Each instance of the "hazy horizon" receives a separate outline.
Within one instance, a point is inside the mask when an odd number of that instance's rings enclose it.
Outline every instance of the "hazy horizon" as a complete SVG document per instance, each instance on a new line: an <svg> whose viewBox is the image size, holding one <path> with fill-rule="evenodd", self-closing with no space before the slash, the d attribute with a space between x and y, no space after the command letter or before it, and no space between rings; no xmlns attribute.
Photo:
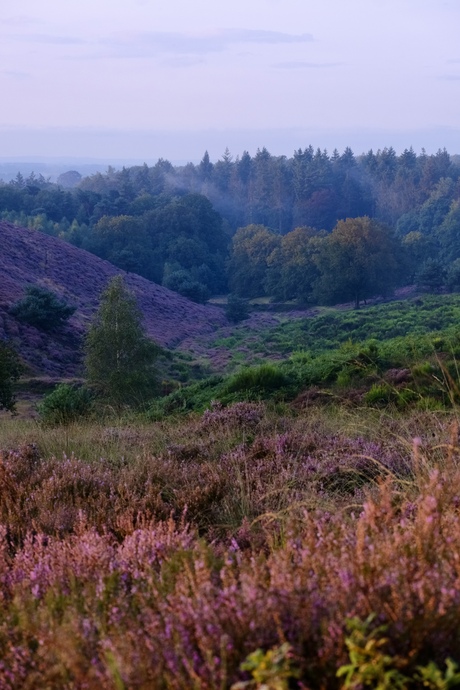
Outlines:
<svg viewBox="0 0 460 690"><path fill-rule="evenodd" d="M173 161L199 161L206 149L215 161L227 147L236 155L266 146L272 154L290 156L295 148L306 146L342 150L349 145L356 154L392 145L398 152L408 147L429 152L445 147L452 153L460 153L460 52L457 37L460 15L460 3L453 0L387 0L385 4L369 0L323 0L322 4L301 0L238 0L226 5L199 0L191 5L182 0L159 4L149 0L82 0L77 4L48 0L20 0L0 7L0 84L3 107L0 113L0 158L53 157L156 161L160 157Z"/></svg>
<svg viewBox="0 0 460 690"><path fill-rule="evenodd" d="M207 150L212 161L217 161L228 147L234 159L246 150L252 155L264 147L273 155L291 157L295 150L311 145L331 153L336 147L340 153L348 146L358 156L371 150L375 151L392 146L399 155L404 149L412 147L418 155L424 148L427 154L432 154L445 147L451 155L459 155L460 147L456 145L460 138L460 130L445 129L440 132L429 130L416 132L358 131L283 130L249 131L242 130L214 131L138 132L85 129L61 130L57 129L46 130L24 130L7 133L8 146L0 147L0 168L17 163L38 163L65 166L72 163L84 166L95 166L99 169L103 164L118 166L146 163L152 165L160 158L168 160L174 165L197 164Z"/></svg>

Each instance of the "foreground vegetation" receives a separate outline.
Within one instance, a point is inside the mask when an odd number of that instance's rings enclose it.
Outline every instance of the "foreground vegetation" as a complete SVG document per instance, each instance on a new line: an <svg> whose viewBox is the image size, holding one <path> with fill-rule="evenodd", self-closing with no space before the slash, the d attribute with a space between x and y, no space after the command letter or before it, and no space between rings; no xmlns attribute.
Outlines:
<svg viewBox="0 0 460 690"><path fill-rule="evenodd" d="M262 342L266 361L180 387L146 405L127 408L84 387L62 383L39 405L39 421L3 415L0 430L0 689L215 690L314 690L444 688L460 687L460 547L459 336L454 324L459 309L457 297L436 297L374 307L357 312L327 311L312 319L289 322L251 338L254 351ZM240 327L235 327L229 348L238 346ZM114 334L101 340L116 350ZM373 338L357 342L366 333Z"/></svg>
<svg viewBox="0 0 460 690"><path fill-rule="evenodd" d="M444 684L446 659L460 660L459 579L460 540L457 528L460 490L460 453L456 412L413 412L402 415L367 409L352 411L339 407L298 409L246 402L223 407L216 404L202 415L145 424L127 419L105 424L90 422L61 429L43 429L29 421L5 420L2 427L0 572L2 599L0 630L0 676L2 688L224 688L254 679L247 687L259 687L269 677L272 688L302 687L311 689L359 687L363 673L372 674L368 687L456 687ZM431 684L420 681L423 674L432 677ZM339 679L336 671L348 665Z"/></svg>

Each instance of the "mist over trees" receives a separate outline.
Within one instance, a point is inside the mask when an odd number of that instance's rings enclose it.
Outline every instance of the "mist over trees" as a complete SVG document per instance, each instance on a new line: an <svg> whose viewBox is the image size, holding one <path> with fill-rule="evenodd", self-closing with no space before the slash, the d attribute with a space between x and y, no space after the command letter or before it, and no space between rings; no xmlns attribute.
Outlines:
<svg viewBox="0 0 460 690"><path fill-rule="evenodd" d="M198 165L173 166L162 158L153 166L134 166L78 179L72 170L72 188L67 186L67 176L60 177L60 184L53 184L41 176L17 177L9 183L0 184L0 217L62 238L105 259L127 271L134 272L203 303L210 295L229 291L244 298L266 295L278 300L322 301L353 299L358 302L371 293L388 294L395 285L418 281L429 290L434 281L420 280L427 260L438 260L443 268L442 284L457 290L458 281L453 265L460 257L460 164L443 149L433 155L417 154L410 148L398 156L392 147L358 156L349 149L331 154L311 146L296 150L291 157L271 155L264 147L253 156L246 152L234 158L227 149L216 163L211 161L207 151ZM345 271L343 254L346 244L358 251L360 244L351 240L352 228L367 228L368 237L362 248L360 286L351 280L351 271ZM337 276L347 273L348 280L340 282Z"/></svg>

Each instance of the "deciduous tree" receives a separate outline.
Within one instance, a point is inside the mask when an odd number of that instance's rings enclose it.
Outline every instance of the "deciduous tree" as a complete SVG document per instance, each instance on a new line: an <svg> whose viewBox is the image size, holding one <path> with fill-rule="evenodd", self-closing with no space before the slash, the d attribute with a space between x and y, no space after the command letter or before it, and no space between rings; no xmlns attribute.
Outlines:
<svg viewBox="0 0 460 690"><path fill-rule="evenodd" d="M357 309L361 301L369 296L388 293L396 283L398 271L398 263L396 259L396 243L389 229L370 218L366 217L350 218L338 222L332 233L321 243L317 255L317 264L321 274L316 287L317 295L321 301L330 302L353 300Z"/></svg>
<svg viewBox="0 0 460 690"><path fill-rule="evenodd" d="M265 294L265 285L267 270L267 259L280 244L280 237L262 225L253 224L238 230L233 238L232 252L229 263L229 281L231 289L239 296L248 297L255 297Z"/></svg>
<svg viewBox="0 0 460 690"><path fill-rule="evenodd" d="M122 276L116 276L110 282L101 297L100 305L86 338L85 348L86 352L85 364L88 384L107 402L118 408L128 405L140 404L154 394L156 377L153 365L159 348L147 338L142 323L142 317L136 303L135 297L126 289Z"/></svg>

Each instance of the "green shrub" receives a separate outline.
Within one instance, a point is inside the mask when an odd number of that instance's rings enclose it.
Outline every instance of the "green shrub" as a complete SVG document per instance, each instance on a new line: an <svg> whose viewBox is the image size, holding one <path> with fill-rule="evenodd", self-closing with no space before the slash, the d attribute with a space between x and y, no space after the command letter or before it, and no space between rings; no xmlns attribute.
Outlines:
<svg viewBox="0 0 460 690"><path fill-rule="evenodd" d="M349 369L345 368L338 373L336 382L339 387L344 388L349 387L352 381L352 377L351 373Z"/></svg>
<svg viewBox="0 0 460 690"><path fill-rule="evenodd" d="M146 417L151 421L157 421L169 415L194 411L203 411L209 404L212 400L221 398L223 387L223 376L215 375L204 380L188 386L181 387L166 396L152 401L146 413Z"/></svg>
<svg viewBox="0 0 460 690"><path fill-rule="evenodd" d="M281 389L289 384L287 376L283 374L279 367L267 363L256 367L250 367L243 369L234 375L228 382L224 393L246 392L251 391L263 394L269 394Z"/></svg>
<svg viewBox="0 0 460 690"><path fill-rule="evenodd" d="M240 322L248 318L249 314L249 309L247 301L231 293L228 297L225 312L228 319L234 323Z"/></svg>
<svg viewBox="0 0 460 690"><path fill-rule="evenodd" d="M26 288L26 296L14 304L10 309L10 313L21 321L25 322L37 328L47 331L57 330L65 323L75 311L76 307L68 305L66 301L61 299L53 292L38 285L33 285Z"/></svg>
<svg viewBox="0 0 460 690"><path fill-rule="evenodd" d="M390 640L387 635L388 625L373 625L376 618L375 614L371 614L364 622L356 618L347 620L347 627L349 634L345 639L345 643L348 649L349 663L340 667L336 675L344 678L342 689L347 690L354 690L367 687L379 690L406 690L410 687L425 687L434 690L448 690L452 688L460 687L460 678L459 665L449 657L445 661L445 669L440 669L438 665L432 661L423 665L418 665L412 670L405 659L390 652Z"/></svg>
<svg viewBox="0 0 460 690"><path fill-rule="evenodd" d="M189 299L198 303L204 303L209 299L210 293L208 287L202 283L194 279L189 271L182 269L174 272L167 276L163 281L163 286Z"/></svg>
<svg viewBox="0 0 460 690"><path fill-rule="evenodd" d="M17 353L10 345L5 342L0 340L0 410L5 409L11 412L15 412L15 398L13 390L13 385L19 378L23 370L22 364Z"/></svg>
<svg viewBox="0 0 460 690"><path fill-rule="evenodd" d="M370 390L364 395L364 402L370 406L381 406L390 404L396 402L398 399L398 392L386 383L380 384L373 384Z"/></svg>
<svg viewBox="0 0 460 690"><path fill-rule="evenodd" d="M284 642L281 646L273 648L265 652L261 649L258 649L254 652L248 655L245 661L241 663L240 668L243 671L250 672L253 680L237 682L231 686L231 690L256 690L260 689L269 690L288 690L291 686L290 681L300 677L300 671L294 666L294 655L292 647L288 642Z"/></svg>
<svg viewBox="0 0 460 690"><path fill-rule="evenodd" d="M404 388L404 389L398 392L398 397L397 402L398 408L402 409L419 400L420 396L413 390L408 388Z"/></svg>
<svg viewBox="0 0 460 690"><path fill-rule="evenodd" d="M92 410L93 404L93 400L92 393L86 388L68 384L59 384L49 395L48 394L38 406L38 413L43 424L52 426L59 425L66 425L73 422L82 417L89 415Z"/></svg>
<svg viewBox="0 0 460 690"><path fill-rule="evenodd" d="M412 369L412 373L414 377L420 378L427 377L431 377L435 373L435 369L430 362L422 362L424 363L416 364Z"/></svg>
<svg viewBox="0 0 460 690"><path fill-rule="evenodd" d="M428 411L430 412L441 411L445 409L445 406L442 401L435 398L431 396L422 396L416 404L416 408L422 411Z"/></svg>

